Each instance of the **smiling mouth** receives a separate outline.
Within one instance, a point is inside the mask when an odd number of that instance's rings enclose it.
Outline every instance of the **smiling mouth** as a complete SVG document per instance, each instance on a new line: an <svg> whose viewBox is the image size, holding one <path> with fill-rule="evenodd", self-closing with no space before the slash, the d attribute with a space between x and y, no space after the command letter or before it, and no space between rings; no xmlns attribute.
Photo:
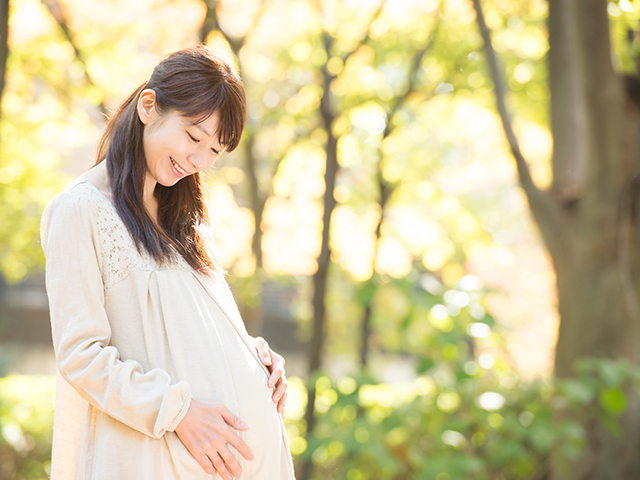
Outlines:
<svg viewBox="0 0 640 480"><path fill-rule="evenodd" d="M187 172L179 166L175 160L171 157L170 158L171 162L174 167L177 171L183 175L188 175L188 172Z"/></svg>

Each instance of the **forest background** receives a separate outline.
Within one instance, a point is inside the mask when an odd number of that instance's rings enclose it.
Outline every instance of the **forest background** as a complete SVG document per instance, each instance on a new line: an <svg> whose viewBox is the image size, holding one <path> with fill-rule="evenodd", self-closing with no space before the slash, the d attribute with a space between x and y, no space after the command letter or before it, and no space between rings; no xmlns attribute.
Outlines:
<svg viewBox="0 0 640 480"><path fill-rule="evenodd" d="M638 320L635 247L636 157L638 83L636 79L637 34L640 1L464 0L204 0L89 0L5 0L0 7L0 66L6 67L0 87L0 269L7 282L19 282L42 270L44 261L39 242L39 220L43 207L69 180L90 166L105 119L165 54L202 41L230 60L244 79L249 107L248 126L239 150L220 158L210 175L217 252L251 332L261 333L264 286L273 285L292 293L287 308L304 351L288 354L290 383L286 425L299 479L451 479L638 478L639 411ZM46 479L51 439L53 378L11 375L0 380L0 478Z"/></svg>

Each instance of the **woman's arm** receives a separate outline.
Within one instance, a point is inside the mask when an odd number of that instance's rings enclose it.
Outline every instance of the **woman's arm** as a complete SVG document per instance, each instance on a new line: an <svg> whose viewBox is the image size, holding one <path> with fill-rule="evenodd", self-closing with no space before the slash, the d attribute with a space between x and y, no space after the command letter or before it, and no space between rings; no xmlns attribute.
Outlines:
<svg viewBox="0 0 640 480"><path fill-rule="evenodd" d="M99 263L100 255L96 229L88 199L66 191L57 197L46 208L42 222L42 243L46 258L46 281L49 300L53 339L58 368L65 380L90 404L136 430L158 439L167 431L173 431L188 412L192 397L190 387L185 381L174 383L166 371L157 368L145 372L140 364L131 360L121 361L119 351L110 344L111 330L104 306L104 290Z"/></svg>

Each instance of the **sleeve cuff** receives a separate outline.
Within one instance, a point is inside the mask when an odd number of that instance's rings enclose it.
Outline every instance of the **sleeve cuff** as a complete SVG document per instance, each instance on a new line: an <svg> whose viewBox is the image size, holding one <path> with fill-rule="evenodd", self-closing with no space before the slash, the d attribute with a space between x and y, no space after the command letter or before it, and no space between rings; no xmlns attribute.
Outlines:
<svg viewBox="0 0 640 480"><path fill-rule="evenodd" d="M162 437L166 431L174 431L175 429L186 415L190 406L192 395L190 386L186 381L182 381L171 387L165 397L160 410L157 423L153 433L156 438Z"/></svg>
<svg viewBox="0 0 640 480"><path fill-rule="evenodd" d="M172 422L167 430L173 432L177 427L186 415L189 409L191 402L192 398L191 393L186 397L181 409L178 414Z"/></svg>

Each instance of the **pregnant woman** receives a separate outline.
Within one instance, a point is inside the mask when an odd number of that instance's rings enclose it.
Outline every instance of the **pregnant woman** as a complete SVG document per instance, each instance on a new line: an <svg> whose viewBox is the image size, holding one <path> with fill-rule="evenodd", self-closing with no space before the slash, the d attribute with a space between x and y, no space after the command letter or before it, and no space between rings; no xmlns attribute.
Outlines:
<svg viewBox="0 0 640 480"><path fill-rule="evenodd" d="M46 277L58 370L51 480L195 480L202 479L289 480L295 477L282 416L286 399L284 360L261 339L250 338L212 250L211 226L205 198L203 171L212 166L222 151L231 151L238 145L247 115L244 88L229 66L203 46L171 53L154 70L148 81L139 87L125 100L110 120L101 141L95 166L73 182L48 205L42 219L42 242L46 258Z"/></svg>

